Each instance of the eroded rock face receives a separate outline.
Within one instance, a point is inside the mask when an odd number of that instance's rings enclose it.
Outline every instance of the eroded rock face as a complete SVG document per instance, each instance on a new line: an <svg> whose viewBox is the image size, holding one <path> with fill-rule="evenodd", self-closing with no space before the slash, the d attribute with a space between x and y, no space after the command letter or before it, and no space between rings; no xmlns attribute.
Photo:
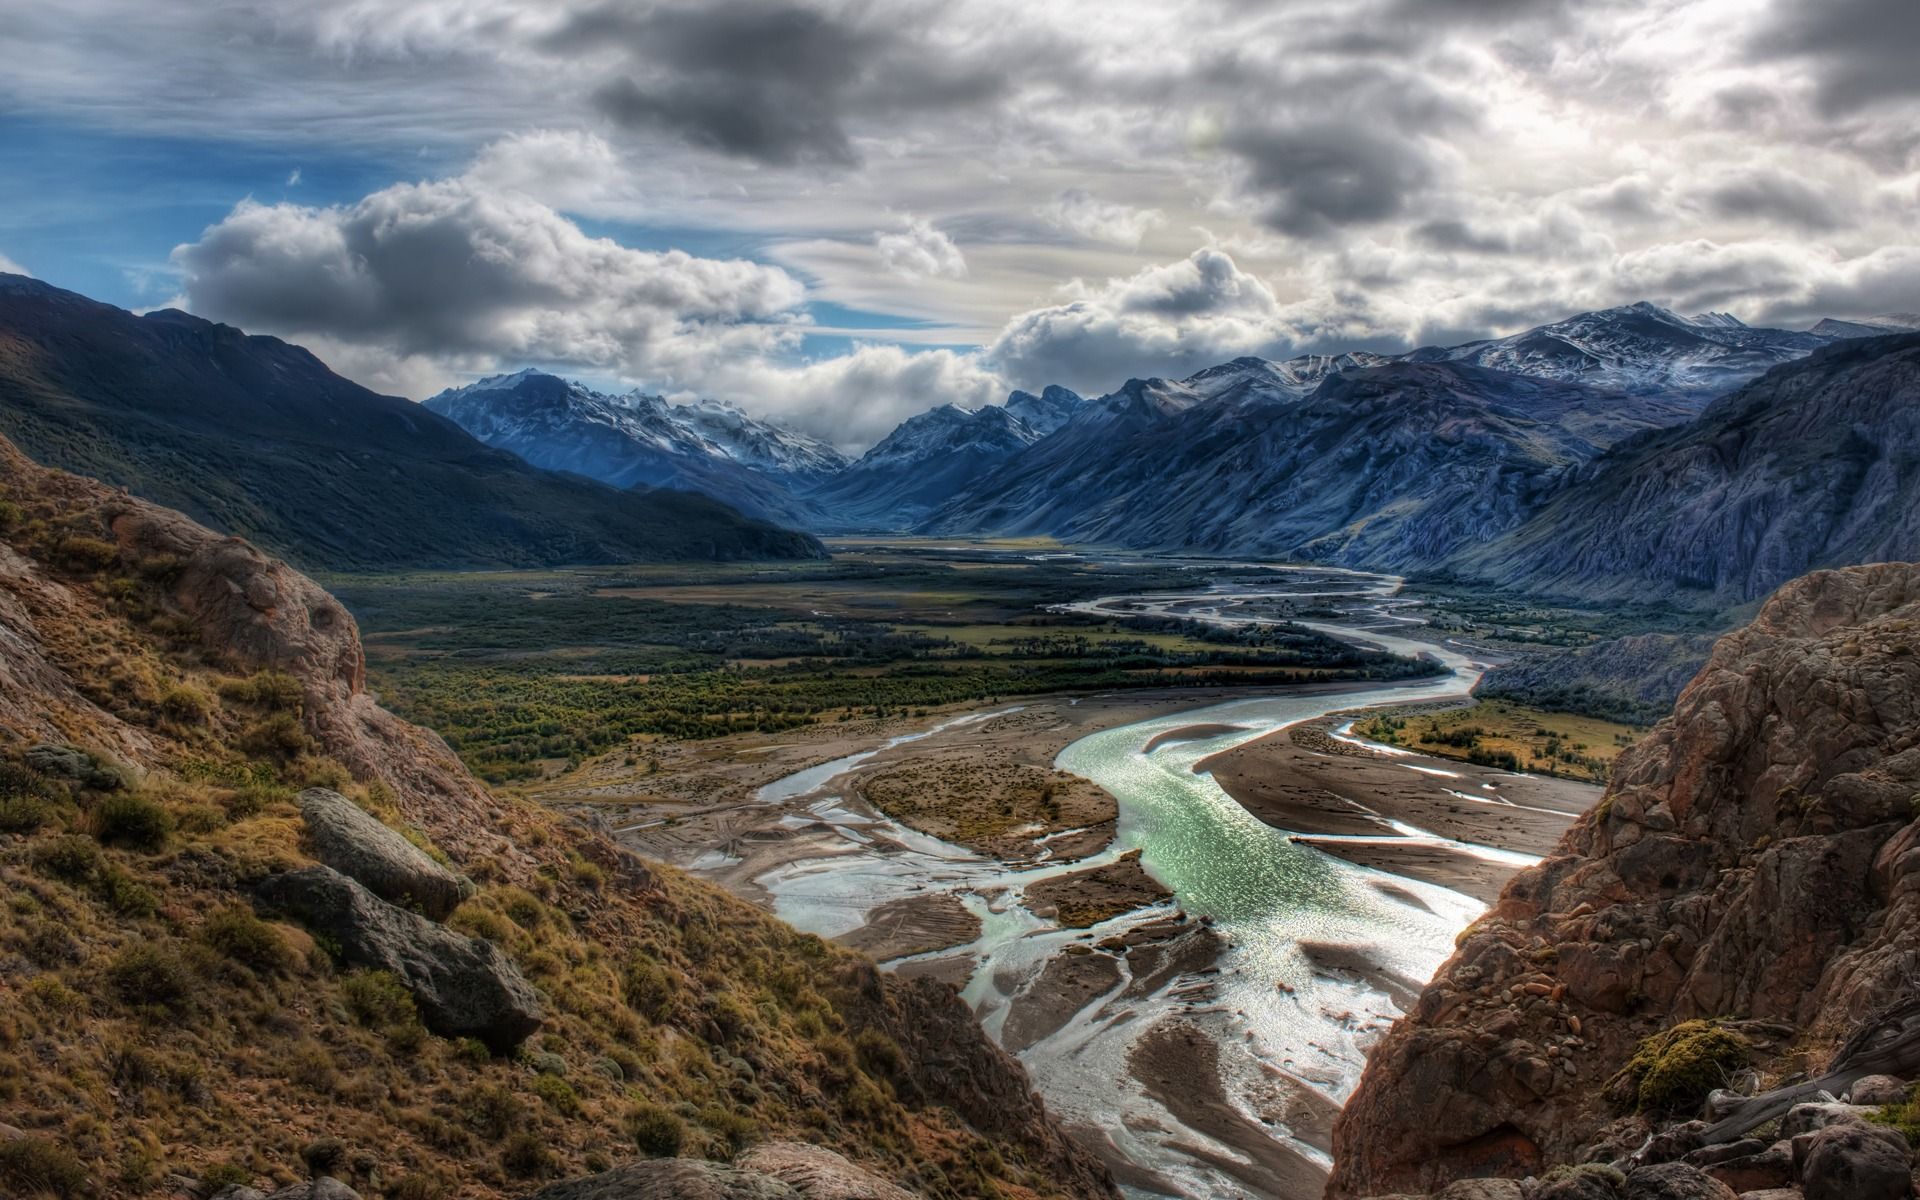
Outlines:
<svg viewBox="0 0 1920 1200"><path fill-rule="evenodd" d="M1810 574L1781 588L1747 628L1722 639L1667 721L1619 759L1606 798L1571 828L1553 856L1516 877L1374 1054L1336 1128L1331 1200L1397 1192L1434 1192L1452 1180L1480 1174L1518 1178L1582 1158L1599 1141L1619 1138L1620 1102L1603 1091L1642 1037L1692 1017L1740 1017L1763 1048L1769 1023L1831 1049L1871 1010L1895 997L1920 964L1920 828L1913 798L1920 793L1920 565L1886 564Z"/></svg>
<svg viewBox="0 0 1920 1200"><path fill-rule="evenodd" d="M516 967L489 942L459 934L384 901L353 880L329 867L321 866L270 876L257 887L261 902L269 908L292 917L340 947L342 958L352 965L391 972L411 992L426 1026L445 1037L477 1037L499 1053L511 1049L540 1027L544 1016L541 1001Z"/></svg>
<svg viewBox="0 0 1920 1200"><path fill-rule="evenodd" d="M391 903L419 911L433 920L443 920L472 889L471 884L436 862L398 833L339 793L323 788L310 788L299 794L298 804L312 842L315 857Z"/></svg>

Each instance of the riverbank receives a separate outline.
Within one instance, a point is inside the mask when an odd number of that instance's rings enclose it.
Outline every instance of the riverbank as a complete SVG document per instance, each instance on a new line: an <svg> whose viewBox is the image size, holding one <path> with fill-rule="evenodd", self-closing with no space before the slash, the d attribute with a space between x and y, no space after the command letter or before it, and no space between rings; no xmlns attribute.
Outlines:
<svg viewBox="0 0 1920 1200"><path fill-rule="evenodd" d="M1347 731L1354 715L1335 714L1288 728L1205 759L1196 765L1250 813L1271 827L1296 835L1297 842L1361 866L1445 887L1491 904L1517 868L1550 852L1572 820L1600 799L1602 787L1568 779L1529 775L1366 744Z"/></svg>

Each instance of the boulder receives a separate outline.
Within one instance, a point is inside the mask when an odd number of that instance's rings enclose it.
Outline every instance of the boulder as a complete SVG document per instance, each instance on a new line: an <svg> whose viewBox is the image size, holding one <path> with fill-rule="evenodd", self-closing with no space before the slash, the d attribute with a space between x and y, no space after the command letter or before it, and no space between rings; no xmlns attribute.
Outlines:
<svg viewBox="0 0 1920 1200"><path fill-rule="evenodd" d="M210 1200L267 1200L266 1194L249 1186L235 1184L225 1186L211 1196Z"/></svg>
<svg viewBox="0 0 1920 1200"><path fill-rule="evenodd" d="M771 1142L754 1147L735 1162L741 1168L770 1177L790 1186L808 1200L917 1200L914 1194L852 1163L842 1156L826 1148L795 1142Z"/></svg>
<svg viewBox="0 0 1920 1200"><path fill-rule="evenodd" d="M1771 1188L1740 1193L1738 1200L1803 1200L1801 1192L1796 1188Z"/></svg>
<svg viewBox="0 0 1920 1200"><path fill-rule="evenodd" d="M419 912L435 920L442 920L473 890L470 882L439 864L399 834L341 794L321 787L302 791L297 800L318 860L350 877L384 900Z"/></svg>
<svg viewBox="0 0 1920 1200"><path fill-rule="evenodd" d="M1847 1097L1852 1104L1864 1106L1878 1106L1901 1103L1907 1100L1911 1084L1890 1075L1870 1075L1855 1081Z"/></svg>
<svg viewBox="0 0 1920 1200"><path fill-rule="evenodd" d="M1792 1183L1794 1176L1794 1159L1789 1142L1782 1141L1747 1155L1722 1159L1702 1169L1736 1192L1785 1187Z"/></svg>
<svg viewBox="0 0 1920 1200"><path fill-rule="evenodd" d="M763 1174L721 1164L677 1158L635 1162L598 1174L551 1185L529 1195L526 1200L806 1200L802 1193L785 1183Z"/></svg>
<svg viewBox="0 0 1920 1200"><path fill-rule="evenodd" d="M411 992L427 1027L444 1037L477 1037L497 1052L509 1051L542 1025L544 1015L540 999L515 966L489 942L460 934L382 900L355 881L329 867L321 866L269 876L256 889L263 906L291 917L339 947L342 959L351 965L391 972Z"/></svg>
<svg viewBox="0 0 1920 1200"><path fill-rule="evenodd" d="M101 791L114 791L126 786L126 780L120 772L88 752L70 745L42 743L30 746L25 755L27 765L44 775L67 780L80 786Z"/></svg>
<svg viewBox="0 0 1920 1200"><path fill-rule="evenodd" d="M264 1200L362 1200L361 1194L333 1177L320 1177L315 1179L280 1189L266 1196Z"/></svg>
<svg viewBox="0 0 1920 1200"><path fill-rule="evenodd" d="M1837 1124L1864 1122L1875 1110L1869 1107L1836 1103L1802 1103L1791 1108L1781 1120L1780 1137L1787 1140Z"/></svg>
<svg viewBox="0 0 1920 1200"><path fill-rule="evenodd" d="M1837 1124L1817 1131L1802 1163L1801 1182L1806 1200L1904 1200L1912 1195L1911 1154L1904 1137L1894 1130L1860 1124Z"/></svg>
<svg viewBox="0 0 1920 1200"><path fill-rule="evenodd" d="M1736 1195L1729 1187L1694 1167L1680 1162L1673 1162L1642 1167L1628 1175L1623 1194L1624 1200L1736 1200Z"/></svg>

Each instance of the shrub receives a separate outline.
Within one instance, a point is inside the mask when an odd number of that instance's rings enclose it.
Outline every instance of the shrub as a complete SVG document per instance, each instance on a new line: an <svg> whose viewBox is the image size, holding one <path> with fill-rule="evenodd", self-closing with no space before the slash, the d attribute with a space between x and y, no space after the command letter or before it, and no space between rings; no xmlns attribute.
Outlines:
<svg viewBox="0 0 1920 1200"><path fill-rule="evenodd" d="M413 1173L399 1179L387 1188L385 1194L386 1200L446 1200L448 1194L445 1184L435 1176L419 1173Z"/></svg>
<svg viewBox="0 0 1920 1200"><path fill-rule="evenodd" d="M83 1164L66 1148L50 1141L33 1136L0 1141L0 1182L7 1184L6 1193L26 1196L44 1194L64 1197L87 1194L88 1174Z"/></svg>
<svg viewBox="0 0 1920 1200"><path fill-rule="evenodd" d="M254 1174L251 1170L237 1163L230 1161L209 1166L200 1172L201 1183L215 1194L228 1187L245 1187L253 1181Z"/></svg>
<svg viewBox="0 0 1920 1200"><path fill-rule="evenodd" d="M52 806L43 798L33 795L0 795L0 832L23 833L33 832L46 823L52 817Z"/></svg>
<svg viewBox="0 0 1920 1200"><path fill-rule="evenodd" d="M278 973L289 965L291 953L285 941L276 930L242 905L234 905L219 910L208 917L199 932L202 941L226 957L264 975Z"/></svg>
<svg viewBox="0 0 1920 1200"><path fill-rule="evenodd" d="M525 1122L526 1116L525 1105L505 1087L497 1084L481 1084L468 1092L465 1115L467 1120L480 1134L491 1140L499 1140Z"/></svg>
<svg viewBox="0 0 1920 1200"><path fill-rule="evenodd" d="M17 503L10 501L0 501L0 532L7 532L17 527L24 520L24 511Z"/></svg>
<svg viewBox="0 0 1920 1200"><path fill-rule="evenodd" d="M223 699L277 711L296 711L303 701L303 690L297 678L282 672L264 671L244 679L222 680L217 689Z"/></svg>
<svg viewBox="0 0 1920 1200"><path fill-rule="evenodd" d="M160 698L160 711L168 718L180 724L196 726L205 725L213 711L212 701L206 694L193 687L182 685L170 689Z"/></svg>
<svg viewBox="0 0 1920 1200"><path fill-rule="evenodd" d="M367 971L350 974L341 981L342 995L349 1012L358 1023L369 1028L381 1028L418 1023L417 1010L412 996L396 976L386 971Z"/></svg>
<svg viewBox="0 0 1920 1200"><path fill-rule="evenodd" d="M1748 1043L1736 1033L1712 1021L1690 1020L1642 1040L1615 1082L1629 1089L1639 1111L1675 1113L1697 1109L1711 1091L1724 1086L1730 1074L1748 1063Z"/></svg>
<svg viewBox="0 0 1920 1200"><path fill-rule="evenodd" d="M194 974L177 950L167 943L141 942L129 946L116 955L107 968L108 982L123 1002L133 1007L158 1009L177 1014L186 1011L191 1005L195 981Z"/></svg>
<svg viewBox="0 0 1920 1200"><path fill-rule="evenodd" d="M540 1075L534 1081L533 1092L557 1112L565 1116L578 1116L581 1111L581 1104L577 1093L570 1083L558 1075Z"/></svg>
<svg viewBox="0 0 1920 1200"><path fill-rule="evenodd" d="M246 727L239 739L239 746L249 754L288 763L309 750L312 744L298 718L286 712L275 712Z"/></svg>
<svg viewBox="0 0 1920 1200"><path fill-rule="evenodd" d="M117 546L98 538L79 535L70 535L59 539L54 548L53 557L64 568L78 572L96 572L112 564L118 556Z"/></svg>
<svg viewBox="0 0 1920 1200"><path fill-rule="evenodd" d="M35 846L33 853L34 866L42 873L67 882L76 883L89 879L102 862L102 857L96 844L87 838L77 835L66 835Z"/></svg>
<svg viewBox="0 0 1920 1200"><path fill-rule="evenodd" d="M501 1166L510 1176L523 1179L536 1178L550 1173L558 1167L557 1158L536 1133L523 1131L507 1137L500 1152Z"/></svg>
<svg viewBox="0 0 1920 1200"><path fill-rule="evenodd" d="M126 871L111 863L102 863L94 881L96 889L102 900L118 915L137 918L152 917L158 910L158 902L152 892Z"/></svg>
<svg viewBox="0 0 1920 1200"><path fill-rule="evenodd" d="M685 1125L679 1116L665 1106L649 1102L635 1104L629 1111L624 1122L626 1130L640 1152L650 1157L670 1157L678 1155L685 1141Z"/></svg>
<svg viewBox="0 0 1920 1200"><path fill-rule="evenodd" d="M720 1143L726 1157L731 1158L746 1148L758 1134L758 1127L751 1118L728 1110L718 1105L708 1105L699 1111L699 1121Z"/></svg>
<svg viewBox="0 0 1920 1200"><path fill-rule="evenodd" d="M657 1024L666 1020L672 1011L675 989L667 970L659 963L643 955L636 955L628 964L623 976L623 993L627 1002L636 1012Z"/></svg>
<svg viewBox="0 0 1920 1200"><path fill-rule="evenodd" d="M339 1139L332 1137L322 1137L303 1147L300 1153L311 1177L336 1175L347 1159L347 1149Z"/></svg>
<svg viewBox="0 0 1920 1200"><path fill-rule="evenodd" d="M100 800L92 809L91 820L96 838L103 844L124 846L145 851L159 850L174 827L173 816L157 800L139 793L114 793Z"/></svg>
<svg viewBox="0 0 1920 1200"><path fill-rule="evenodd" d="M904 1068L904 1056L898 1044L878 1030L868 1029L859 1032L852 1041L862 1069L871 1075L897 1080Z"/></svg>

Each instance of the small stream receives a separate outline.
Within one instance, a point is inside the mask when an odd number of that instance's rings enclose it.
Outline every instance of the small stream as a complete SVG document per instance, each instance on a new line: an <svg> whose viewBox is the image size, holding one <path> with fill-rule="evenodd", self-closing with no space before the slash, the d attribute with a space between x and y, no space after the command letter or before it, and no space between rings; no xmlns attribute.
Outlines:
<svg viewBox="0 0 1920 1200"><path fill-rule="evenodd" d="M1194 981L1178 979L1155 995L1120 1007L1108 994L1021 1055L1052 1112L1108 1132L1124 1156L1170 1183L1165 1192L1128 1189L1133 1196L1241 1197L1247 1190L1178 1142L1235 1158L1236 1152L1183 1125L1143 1093L1126 1068L1133 1041L1160 1016L1176 1013L1215 1032L1230 1095L1249 1090L1276 1069L1342 1102L1356 1084L1366 1050L1397 1012L1390 999L1359 980L1318 973L1299 948L1303 940L1359 948L1403 978L1427 979L1451 950L1453 936L1483 909L1477 901L1449 890L1356 866L1295 843L1249 814L1194 764L1212 755L1338 710L1465 696L1479 676L1479 666L1457 651L1377 629L1298 622L1333 636L1400 654L1435 656L1450 673L1410 685L1356 684L1349 690L1314 695L1288 691L1216 704L1089 734L1065 748L1055 765L1102 785L1119 800L1118 832L1110 848L1085 860L1013 869L886 820L856 815L869 836L877 830L904 849L869 847L863 835L849 852L790 864L760 877L783 920L828 937L860 927L872 909L894 898L950 891L983 920L982 935L965 950L980 961L963 994L998 1038L1010 1007L1003 982L1026 978L1088 931L1061 929L1018 904L1018 890L1040 879L1096 866L1138 847L1146 870L1175 893L1175 906L1211 920L1228 945L1213 977L1216 999L1200 1006L1174 993ZM1103 615L1148 613L1225 624L1258 623L1260 601L1318 596L1366 605L1366 625L1403 628L1409 619L1390 610L1399 581L1385 576L1316 571L1313 591L1289 587L1105 598L1070 607ZM810 814L833 825L853 816L830 786L882 747L793 774L760 790L763 801L805 800ZM1118 917L1090 931L1097 939L1167 915L1163 907ZM893 747L962 723L985 721L1014 709L965 716L887 743ZM1195 725L1211 736L1167 737ZM1325 1163L1325 1155L1297 1142L1294 1148Z"/></svg>

